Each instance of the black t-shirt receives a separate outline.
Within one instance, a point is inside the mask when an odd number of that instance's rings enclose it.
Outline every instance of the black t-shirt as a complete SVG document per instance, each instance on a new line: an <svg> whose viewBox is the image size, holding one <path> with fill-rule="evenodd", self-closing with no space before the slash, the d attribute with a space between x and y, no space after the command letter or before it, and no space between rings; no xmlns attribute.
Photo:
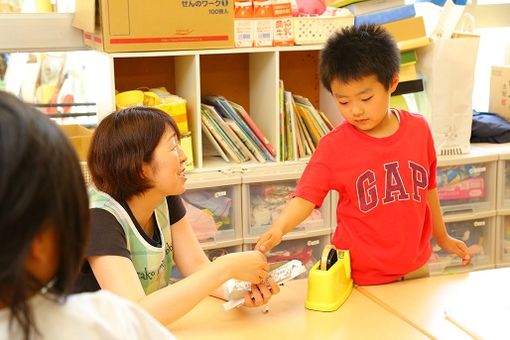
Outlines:
<svg viewBox="0 0 510 340"><path fill-rule="evenodd" d="M107 255L121 256L130 258L130 253L127 247L127 242L125 233L121 225L111 213L103 209L97 208L90 209L91 217L91 225L88 245L85 252L85 257ZM100 289L99 285L91 269L89 262L85 260L84 264L81 271L75 286L74 292L82 292L95 291ZM182 219L186 213L185 208L179 196L168 196L167 201L169 210L170 226ZM126 202L119 202L127 212L136 227L138 231L148 243L156 247L161 246L161 235L159 235L159 229L156 227L154 235L147 235L140 226Z"/></svg>

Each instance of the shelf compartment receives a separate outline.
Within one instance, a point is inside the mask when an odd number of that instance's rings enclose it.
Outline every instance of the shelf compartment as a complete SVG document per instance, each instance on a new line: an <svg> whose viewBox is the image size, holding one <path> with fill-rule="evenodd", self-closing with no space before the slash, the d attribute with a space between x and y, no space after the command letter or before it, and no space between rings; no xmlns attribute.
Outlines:
<svg viewBox="0 0 510 340"><path fill-rule="evenodd" d="M241 179L240 175L226 175L219 173L199 173L189 177L187 185L187 190L181 196L184 202L187 212L187 217L197 238L204 248L211 248L221 246L227 246L226 242L234 242L241 239L242 226L241 215Z"/></svg>
<svg viewBox="0 0 510 340"><path fill-rule="evenodd" d="M497 161L497 155L488 153L484 154L474 148L469 155L456 156L448 158L442 157L438 158L437 179L437 190L442 211L446 215L479 212L496 209L496 189Z"/></svg>
<svg viewBox="0 0 510 340"><path fill-rule="evenodd" d="M296 165L292 167L276 169L269 173L265 171L258 172L254 170L243 175L242 193L243 207L243 234L245 238L248 237L259 236L269 229L281 211L290 199L296 187L298 180L302 174L303 166ZM329 194L325 199L320 209L315 209L309 217L288 234L324 229L331 230L330 221L330 199Z"/></svg>

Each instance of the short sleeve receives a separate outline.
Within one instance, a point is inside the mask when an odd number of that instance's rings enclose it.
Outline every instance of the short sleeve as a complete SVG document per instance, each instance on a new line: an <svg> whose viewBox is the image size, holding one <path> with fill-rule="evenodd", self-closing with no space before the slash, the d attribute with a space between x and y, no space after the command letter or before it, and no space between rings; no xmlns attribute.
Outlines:
<svg viewBox="0 0 510 340"><path fill-rule="evenodd" d="M85 255L86 257L91 256L114 255L130 258L130 253L127 247L127 242L125 233L121 225L111 213L103 209L97 208L93 208L91 211L91 222L90 237Z"/></svg>
<svg viewBox="0 0 510 340"><path fill-rule="evenodd" d="M329 150L327 141L324 137L320 142L319 145L313 154L308 165L306 167L299 181L295 192L295 196L305 199L315 204L316 208L320 208L326 195L330 189L329 179L330 177L330 159L332 154Z"/></svg>
<svg viewBox="0 0 510 340"><path fill-rule="evenodd" d="M182 202L182 200L180 196L168 196L167 199L168 206L169 210L170 222L171 225L174 224L182 219L186 214L186 210Z"/></svg>

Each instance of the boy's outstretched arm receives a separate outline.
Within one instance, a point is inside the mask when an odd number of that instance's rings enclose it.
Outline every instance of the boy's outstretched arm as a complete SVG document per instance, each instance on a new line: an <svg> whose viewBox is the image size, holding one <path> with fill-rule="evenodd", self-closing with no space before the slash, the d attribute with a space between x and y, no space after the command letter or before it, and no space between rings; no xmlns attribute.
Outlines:
<svg viewBox="0 0 510 340"><path fill-rule="evenodd" d="M439 246L444 250L450 253L458 255L462 260L463 265L468 265L471 261L471 253L463 241L454 238L448 235L445 224L442 217L437 190L436 189L428 191L427 200L431 210L433 227L433 236Z"/></svg>
<svg viewBox="0 0 510 340"><path fill-rule="evenodd" d="M265 253L280 243L284 235L292 230L310 215L315 207L315 204L299 197L294 197L282 211L273 224L271 228L260 237L256 244L255 249Z"/></svg>

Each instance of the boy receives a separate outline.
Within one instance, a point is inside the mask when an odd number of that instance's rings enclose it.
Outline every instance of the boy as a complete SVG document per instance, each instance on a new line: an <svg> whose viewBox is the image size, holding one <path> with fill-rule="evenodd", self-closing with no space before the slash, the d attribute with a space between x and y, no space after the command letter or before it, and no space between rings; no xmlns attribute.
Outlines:
<svg viewBox="0 0 510 340"><path fill-rule="evenodd" d="M322 83L334 97L338 109L344 120L341 124L322 139L305 170L296 189L295 196L266 233L257 242L256 249L266 252L281 242L282 236L300 224L315 208L320 206L329 190L335 190L340 194L337 209L337 226L332 242L338 249L350 249L352 275L354 282L359 285L381 284L407 278L428 275L428 262L431 252L430 237L432 233L440 248L460 256L464 265L469 264L471 256L464 242L448 236L441 214L436 187L436 156L430 130L422 116L401 110L389 109L390 94L397 88L400 59L400 52L393 39L383 28L373 25L345 28L331 37L321 53L320 74Z"/></svg>

